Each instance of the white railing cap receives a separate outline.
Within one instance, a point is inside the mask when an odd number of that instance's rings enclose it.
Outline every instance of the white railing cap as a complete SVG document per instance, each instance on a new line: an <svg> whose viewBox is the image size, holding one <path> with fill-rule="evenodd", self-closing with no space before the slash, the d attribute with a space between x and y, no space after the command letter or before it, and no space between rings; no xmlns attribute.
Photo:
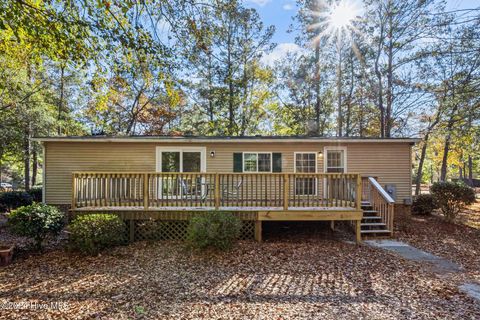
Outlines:
<svg viewBox="0 0 480 320"><path fill-rule="evenodd" d="M377 190L388 203L393 203L395 202L393 198L386 192L378 182L378 181L373 178L374 177L369 177L369 180L370 182Z"/></svg>

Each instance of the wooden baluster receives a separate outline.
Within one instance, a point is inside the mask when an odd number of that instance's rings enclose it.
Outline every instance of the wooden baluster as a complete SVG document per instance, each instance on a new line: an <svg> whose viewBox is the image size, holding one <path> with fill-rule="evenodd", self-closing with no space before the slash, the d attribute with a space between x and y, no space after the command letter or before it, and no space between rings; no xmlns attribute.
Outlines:
<svg viewBox="0 0 480 320"><path fill-rule="evenodd" d="M214 197L215 209L218 210L220 206L221 202L220 195L220 175L219 173L215 173L214 192Z"/></svg>
<svg viewBox="0 0 480 320"><path fill-rule="evenodd" d="M289 186L290 182L289 180L290 178L288 173L287 173L283 175L284 185L284 189L283 202L283 206L284 210L288 210L289 206L289 191L290 187ZM294 191L294 195L295 197L295 193Z"/></svg>
<svg viewBox="0 0 480 320"><path fill-rule="evenodd" d="M99 174L99 200L100 206L104 207L105 206L104 197L104 174L102 173L103 174Z"/></svg>
<svg viewBox="0 0 480 320"><path fill-rule="evenodd" d="M82 207L86 205L85 202L85 198L84 181L84 175L82 174L81 173L79 177L80 189L79 188L80 192L81 193L79 197L80 201L80 204Z"/></svg>
<svg viewBox="0 0 480 320"><path fill-rule="evenodd" d="M114 177L113 181L114 183L114 187L112 191L113 191L114 195L114 206L120 206L119 200L119 187L120 189L118 174L114 174L113 177Z"/></svg>
<svg viewBox="0 0 480 320"><path fill-rule="evenodd" d="M72 175L72 194L71 209L75 209L77 205L77 196L76 191L77 193L76 179L76 175L74 172Z"/></svg>
<svg viewBox="0 0 480 320"><path fill-rule="evenodd" d="M144 210L148 210L149 206L149 176L146 172L143 176L143 190L142 188L143 196L143 204Z"/></svg>

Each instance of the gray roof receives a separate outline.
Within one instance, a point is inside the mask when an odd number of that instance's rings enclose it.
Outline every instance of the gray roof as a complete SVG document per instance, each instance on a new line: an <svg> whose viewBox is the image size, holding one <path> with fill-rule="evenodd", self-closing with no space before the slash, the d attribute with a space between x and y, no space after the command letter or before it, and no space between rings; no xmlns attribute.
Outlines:
<svg viewBox="0 0 480 320"><path fill-rule="evenodd" d="M61 141L94 142L161 142L165 143L174 142L224 142L228 141L235 142L316 142L314 141L334 143L343 142L386 142L415 143L421 140L416 138L394 138L356 137L340 137L312 136L262 136L258 135L254 136L189 136L191 135L175 136L171 135L151 136L140 135L134 136L117 136L95 135L89 136L63 136L37 137L33 138L34 141L46 142Z"/></svg>

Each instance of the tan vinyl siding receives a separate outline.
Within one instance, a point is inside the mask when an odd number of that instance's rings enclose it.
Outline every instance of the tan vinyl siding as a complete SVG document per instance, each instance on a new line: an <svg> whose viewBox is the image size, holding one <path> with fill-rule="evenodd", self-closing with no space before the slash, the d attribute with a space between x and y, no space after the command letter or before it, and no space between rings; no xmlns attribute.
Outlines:
<svg viewBox="0 0 480 320"><path fill-rule="evenodd" d="M154 172L156 167L156 146L206 146L207 172L233 172L233 152L282 152L282 172L294 172L294 152L323 152L324 146L334 145L317 142L301 143L294 143L270 142L266 143L250 142L208 143L179 143L174 145L148 142L45 142L46 172L45 192L46 202L52 204L69 204L71 200L71 175L73 171L102 172ZM407 143L343 143L339 146L347 146L347 171L353 173L359 173L378 177L381 185L390 184L397 184L397 202L402 203L404 199L410 197L410 183L411 167L410 150L411 146ZM319 172L323 172L323 156L317 158ZM215 157L210 157L210 151L215 151Z"/></svg>
<svg viewBox="0 0 480 320"><path fill-rule="evenodd" d="M385 184L395 184L397 189L396 202L403 203L403 199L411 197L411 163L410 152L411 146L408 144L372 144L366 143L364 144L352 144L347 146L347 168L349 172L356 173L360 173L365 176L373 176L377 177L381 186L385 188Z"/></svg>

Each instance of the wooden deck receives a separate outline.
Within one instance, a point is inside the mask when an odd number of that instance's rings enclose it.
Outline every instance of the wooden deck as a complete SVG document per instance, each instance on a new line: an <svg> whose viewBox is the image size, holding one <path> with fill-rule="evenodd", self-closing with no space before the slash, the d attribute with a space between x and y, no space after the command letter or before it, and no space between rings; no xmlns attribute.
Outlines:
<svg viewBox="0 0 480 320"><path fill-rule="evenodd" d="M261 221L294 221L349 220L355 224L356 238L360 242L360 222L362 218L361 202L362 198L362 180L359 174L349 173L216 173L171 173L79 172L72 175L72 211L80 214L90 212L110 212L121 213L128 219L159 219L175 217L174 212L204 212L214 210L238 212L251 212L255 221L255 232L257 240L261 240Z"/></svg>

